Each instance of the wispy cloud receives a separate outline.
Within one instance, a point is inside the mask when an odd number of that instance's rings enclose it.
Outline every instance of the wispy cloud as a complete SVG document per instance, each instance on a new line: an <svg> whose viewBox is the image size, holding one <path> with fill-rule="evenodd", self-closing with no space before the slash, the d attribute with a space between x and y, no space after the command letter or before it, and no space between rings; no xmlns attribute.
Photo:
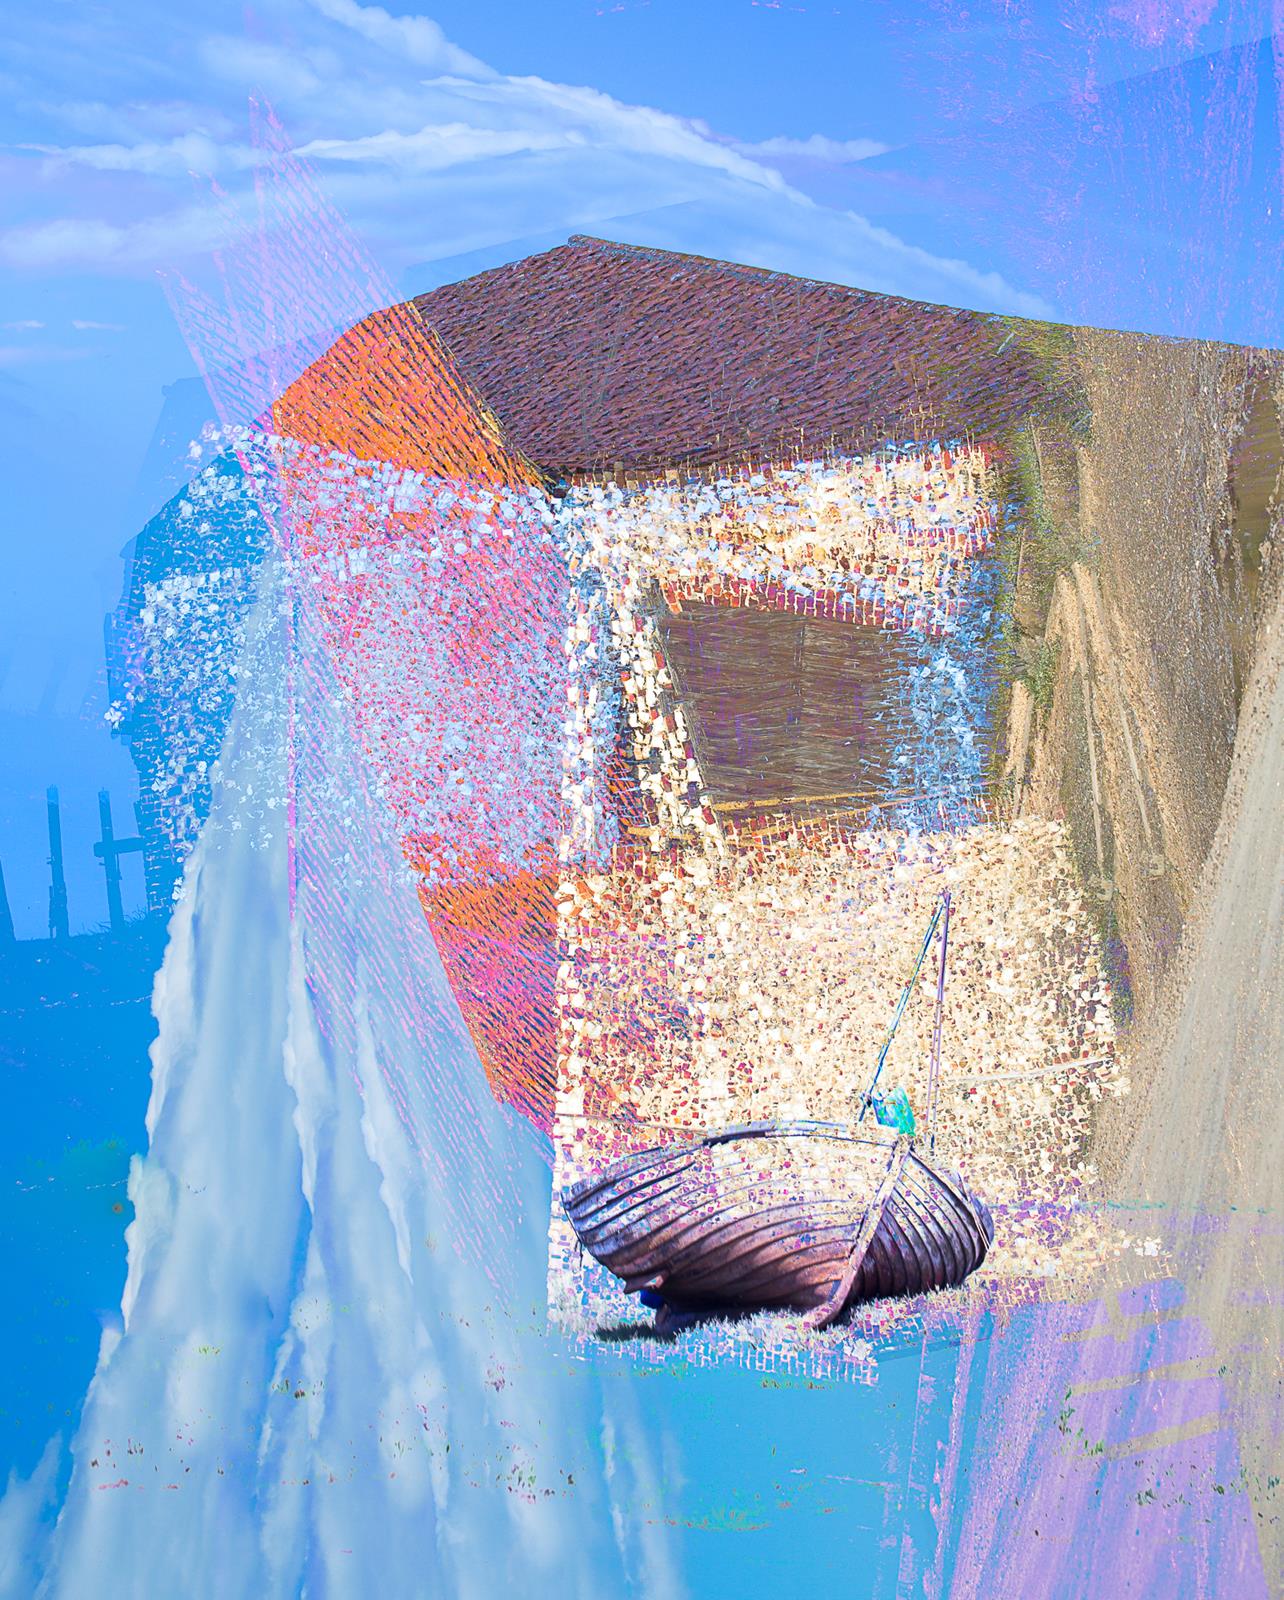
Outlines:
<svg viewBox="0 0 1284 1600"><path fill-rule="evenodd" d="M737 148L745 153L768 161L781 158L793 161L805 161L831 165L843 165L863 161L888 152L891 146L869 138L838 140L819 134L813 134L805 138L778 136L752 143L738 143Z"/></svg>
<svg viewBox="0 0 1284 1600"><path fill-rule="evenodd" d="M476 160L569 147L585 141L573 131L508 131L480 128L459 122L426 126L408 135L393 130L355 139L316 139L298 148L297 154L310 158L354 162L366 161L422 171L435 171Z"/></svg>
<svg viewBox="0 0 1284 1600"><path fill-rule="evenodd" d="M72 146L25 144L17 148L42 155L47 169L78 165L106 172L128 172L157 177L176 176L192 173L209 174L230 169L243 169L252 166L259 158L256 152L247 146L232 144L198 133L190 133L165 141L145 141L134 144L113 143Z"/></svg>
<svg viewBox="0 0 1284 1600"><path fill-rule="evenodd" d="M421 16L394 17L380 6L362 6L354 0L311 0L312 5L324 17L352 30L387 52L435 71L482 77L494 77L493 70L471 55L452 44L435 21Z"/></svg>
<svg viewBox="0 0 1284 1600"><path fill-rule="evenodd" d="M122 332L126 330L125 324L84 319L72 319L72 326L76 331Z"/></svg>
<svg viewBox="0 0 1284 1600"><path fill-rule="evenodd" d="M745 189L705 201L658 209L646 216L629 218L618 232L608 221L602 230L607 236L641 244L708 255L710 238L734 239L734 259L773 270L949 305L962 305L1047 319L1054 313L1046 301L1007 282L999 273L983 271L960 259L943 257L911 243L853 212L783 203L765 207L752 191Z"/></svg>
<svg viewBox="0 0 1284 1600"><path fill-rule="evenodd" d="M516 76L485 83L437 80L470 106L483 106L506 119L518 116L534 120L535 125L577 128L587 144L598 144L717 171L804 201L806 197L791 189L774 169L747 157L733 147L710 136L704 125L645 106L629 104L589 87L558 84L536 76Z"/></svg>
<svg viewBox="0 0 1284 1600"><path fill-rule="evenodd" d="M227 222L214 208L191 206L120 224L93 218L62 218L19 226L0 233L0 262L19 269L40 270L70 266L144 267L150 270L155 265L214 248L225 239Z"/></svg>
<svg viewBox="0 0 1284 1600"><path fill-rule="evenodd" d="M503 74L450 41L437 21L351 0L282 0L292 21L289 37L263 29L253 38L192 32L182 97L169 86L152 102L132 91L119 101L45 97L51 116L60 106L68 136L29 147L40 161L25 163L32 200L24 221L0 234L0 263L28 272L91 268L129 274L186 261L219 245L250 197L247 175L266 157L231 129L245 126L244 96L260 95L275 105L301 154L313 162L330 200L351 218L394 278L413 265L535 234L608 230L614 218L642 219L689 206L675 247L745 259L810 276L858 277L872 287L1014 311L1030 304L1013 286L965 262L941 259L811 196L810 183L825 171L866 160L887 148L876 139L781 135L753 142L735 139L700 121L545 76ZM191 174L216 177L225 193L202 204L191 199Z"/></svg>
<svg viewBox="0 0 1284 1600"><path fill-rule="evenodd" d="M62 129L85 136L94 141L127 143L142 139L164 139L197 132L212 138L224 139L233 136L240 121L209 105L176 99L151 101L128 99L116 104L96 100L52 99L38 103L35 109Z"/></svg>
<svg viewBox="0 0 1284 1600"><path fill-rule="evenodd" d="M224 35L213 35L200 40L197 51L202 65L218 79L259 90L284 104L318 94L325 83L324 62L313 64L309 52L288 50L270 43Z"/></svg>
<svg viewBox="0 0 1284 1600"><path fill-rule="evenodd" d="M0 328L8 332L34 331L44 329L46 325L43 321L32 319L21 319L0 324Z"/></svg>

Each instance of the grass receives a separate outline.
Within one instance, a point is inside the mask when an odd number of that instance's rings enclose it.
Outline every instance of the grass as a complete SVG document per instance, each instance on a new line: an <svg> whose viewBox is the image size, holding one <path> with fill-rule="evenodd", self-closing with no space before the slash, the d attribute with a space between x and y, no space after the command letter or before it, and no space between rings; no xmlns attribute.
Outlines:
<svg viewBox="0 0 1284 1600"><path fill-rule="evenodd" d="M1012 683L1023 680L1030 688L1038 713L1043 717L1050 709L1057 662L1056 649L1040 638L1031 656L1030 636L1017 623L1018 601L1033 608L1041 627L1048 611L1057 578L1087 554L1081 542L1060 532L1046 504L1039 436L1033 418L1006 441L1007 466L1001 489L997 550L1003 573L996 605L996 626L994 646L995 695L992 726L999 728L1007 721ZM998 787L1006 754L999 740L994 741L986 776Z"/></svg>
<svg viewBox="0 0 1284 1600"><path fill-rule="evenodd" d="M1053 447L1064 448L1067 441L1050 438L1031 418L1009 441L1009 493L1019 534L1019 547L1015 562L1014 587L1025 579L1031 584L1038 610L1045 615L1057 578L1078 563L1092 564L1096 553L1092 540L1070 532L1050 510L1046 497L1044 460L1046 451Z"/></svg>
<svg viewBox="0 0 1284 1600"><path fill-rule="evenodd" d="M1106 903L1098 917L1098 934L1104 970L1110 986L1111 1008L1117 1032L1123 1033L1133 1021L1134 1005L1128 954L1119 926L1114 899Z"/></svg>
<svg viewBox="0 0 1284 1600"><path fill-rule="evenodd" d="M1091 436L1091 409L1076 359L1073 329L1064 325L1019 318L1003 318L1009 337L1023 352L1044 392L1044 402L1040 409L1040 421L1051 431L1064 433L1075 443L1089 443Z"/></svg>
<svg viewBox="0 0 1284 1600"><path fill-rule="evenodd" d="M1069 514L1060 514L1049 500L1048 465L1057 468L1073 500L1077 473L1076 448L1091 443L1091 409L1081 373L1073 329L1058 324L1005 317L1006 341L1017 344L1042 392L1023 422L998 442L1005 465L999 492L998 555L1004 575L996 600L991 727L1001 728L1007 721L1012 683L1019 680L1028 684L1038 715L1045 718L1051 706L1057 666L1057 651L1041 637L1031 651L1031 641L1042 633L1057 580L1079 563L1095 563L1095 541L1075 533ZM991 741L986 774L995 793L1001 792L1006 752L998 738Z"/></svg>
<svg viewBox="0 0 1284 1600"><path fill-rule="evenodd" d="M1028 687L1036 711L1040 718L1045 718L1052 707L1060 647L1059 643L1050 643L1045 638L1038 642L1032 658L1021 677Z"/></svg>
<svg viewBox="0 0 1284 1600"><path fill-rule="evenodd" d="M1073 534L1049 504L1047 465L1073 456L1077 447L1091 443L1091 409L1077 359L1073 329L1055 324L1008 317L1004 322L1010 337L1023 352L1042 391L1042 397L1024 421L1004 441L1008 463L1006 490L1016 548L1011 560L1013 594L1030 584L1038 611L1045 615L1057 577L1078 562L1093 560L1092 541Z"/></svg>

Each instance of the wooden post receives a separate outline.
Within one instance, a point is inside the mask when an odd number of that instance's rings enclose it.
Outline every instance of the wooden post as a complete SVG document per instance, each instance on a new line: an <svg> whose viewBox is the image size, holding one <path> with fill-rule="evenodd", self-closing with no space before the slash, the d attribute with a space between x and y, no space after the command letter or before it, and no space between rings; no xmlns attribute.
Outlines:
<svg viewBox="0 0 1284 1600"><path fill-rule="evenodd" d="M51 939L69 939L68 904L63 861L59 798L56 786L47 788L47 809L50 850L48 861L51 871L51 881L49 895L49 934Z"/></svg>
<svg viewBox="0 0 1284 1600"><path fill-rule="evenodd" d="M120 931L125 925L121 894L120 856L143 851L144 845L141 837L115 839L109 790L101 789L98 796L102 839L93 846L94 853L103 863L105 873L110 925L112 931Z"/></svg>
<svg viewBox="0 0 1284 1600"><path fill-rule="evenodd" d="M101 831L101 842L95 853L100 855L105 873L109 920L112 931L119 931L125 925L121 896L121 876L117 849L115 844L111 809L110 792L106 789L100 789L98 797Z"/></svg>

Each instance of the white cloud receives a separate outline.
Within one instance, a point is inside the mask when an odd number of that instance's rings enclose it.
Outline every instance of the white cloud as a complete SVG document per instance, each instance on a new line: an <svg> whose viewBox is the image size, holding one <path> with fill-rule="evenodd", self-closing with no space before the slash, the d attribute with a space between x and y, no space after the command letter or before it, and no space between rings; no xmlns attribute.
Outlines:
<svg viewBox="0 0 1284 1600"><path fill-rule="evenodd" d="M227 136L228 105L248 91L275 106L298 154L312 160L328 200L344 212L394 278L412 265L526 236L611 229L613 222L689 205L697 212L673 247L928 298L992 309L1025 310L1035 303L998 277L958 260L943 260L849 213L816 202L805 191L807 175L867 158L885 148L873 140L812 135L739 142L698 121L539 76L504 76L452 45L436 22L349 0L305 0L291 42L212 35L196 42L188 101L124 102L116 116L99 102L68 102L77 125L122 133L101 142L45 144L39 182L65 197L59 215L25 223L0 234L0 261L30 272L89 265L125 273L155 268L218 247L228 230L216 207L191 204L188 173L221 173L234 223L249 194L244 175L266 156ZM136 217L122 220L118 184L127 176Z"/></svg>
<svg viewBox="0 0 1284 1600"><path fill-rule="evenodd" d="M44 155L46 168L79 165L107 172L128 172L162 177L251 167L259 158L258 153L248 147L215 140L201 133L190 133L165 141L146 141L131 145L116 143L81 146L63 146L27 144L19 147Z"/></svg>
<svg viewBox="0 0 1284 1600"><path fill-rule="evenodd" d="M809 204L805 197L785 183L775 170L710 137L702 125L644 106L627 104L590 87L557 84L536 76L519 76L483 83L439 79L428 87L449 87L467 104L485 106L506 118L515 116L533 120L536 126L561 125L579 129L588 143L625 150L721 172Z"/></svg>
<svg viewBox="0 0 1284 1600"><path fill-rule="evenodd" d="M40 103L37 109L61 126L101 142L129 143L142 138L158 139L196 132L220 139L231 138L237 125L233 119L209 106L181 100L127 100L113 106L101 101L53 100Z"/></svg>
<svg viewBox="0 0 1284 1600"><path fill-rule="evenodd" d="M197 50L201 61L215 76L242 86L252 87L283 103L305 99L323 89L323 80L305 52L293 51L269 43L216 34L201 41Z"/></svg>
<svg viewBox="0 0 1284 1600"><path fill-rule="evenodd" d="M21 319L0 324L4 331L15 332L40 330L45 328L46 324L42 321L33 319Z"/></svg>
<svg viewBox="0 0 1284 1600"><path fill-rule="evenodd" d="M458 123L430 124L409 135L390 130L374 135L352 139L316 139L298 148L297 155L317 159L354 162L369 161L423 172L440 170L472 161L561 148L584 143L572 130L539 132L492 130Z"/></svg>
<svg viewBox="0 0 1284 1600"><path fill-rule="evenodd" d="M227 220L212 208L194 206L119 224L92 218L63 218L15 227L0 234L0 262L19 269L39 271L53 268L88 265L117 268L153 267L212 249L226 242Z"/></svg>
<svg viewBox="0 0 1284 1600"><path fill-rule="evenodd" d="M121 332L126 331L124 324L84 319L73 319L72 326L76 331L88 331Z"/></svg>
<svg viewBox="0 0 1284 1600"><path fill-rule="evenodd" d="M803 139L779 136L752 143L738 143L737 148L749 155L766 159L781 158L835 165L856 163L885 153L893 147L872 139L836 140L820 134L813 134Z"/></svg>
<svg viewBox="0 0 1284 1600"><path fill-rule="evenodd" d="M394 17L381 7L360 5L354 0L310 0L315 9L326 18L354 31L391 54L436 71L482 77L494 76L492 69L468 53L451 44L436 21L420 16Z"/></svg>
<svg viewBox="0 0 1284 1600"><path fill-rule="evenodd" d="M845 218L871 246L886 252L883 273L890 273L891 280L878 285L887 293L902 294L911 292L894 286L901 266L909 275L915 272L936 276L944 286L944 293L920 292L922 298L983 309L1001 310L1036 319L1052 319L1055 315L1054 308L1039 296L1015 289L997 272L979 270L961 259L941 257L901 239L890 231L874 224L855 213L847 212Z"/></svg>

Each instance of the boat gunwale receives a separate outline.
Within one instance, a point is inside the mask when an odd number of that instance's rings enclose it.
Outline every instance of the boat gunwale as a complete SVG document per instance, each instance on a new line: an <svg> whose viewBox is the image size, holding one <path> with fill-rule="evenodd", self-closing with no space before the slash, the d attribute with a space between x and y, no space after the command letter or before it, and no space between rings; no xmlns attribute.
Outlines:
<svg viewBox="0 0 1284 1600"><path fill-rule="evenodd" d="M719 1190L720 1212L709 1215L699 1207L665 1208L660 1219L645 1227L624 1219L644 1208L653 1197L658 1200L660 1183L654 1177L617 1195L594 1202L592 1194L564 1208L584 1248L600 1260L599 1245L618 1260L629 1260L645 1242L642 1260L660 1251L690 1249L689 1243L679 1246L678 1241L692 1229L705 1230L702 1240L729 1227L746 1224L747 1216L723 1214L732 1199L740 1200L760 1184L769 1185L773 1178L746 1166L728 1186L724 1181ZM850 1206L850 1197L828 1199L821 1195L789 1195L766 1207L769 1213L797 1207L804 1219L820 1208ZM662 1199L672 1203L674 1186L666 1181ZM676 1177L689 1178L689 1163ZM618 1179L621 1185L634 1176L631 1172ZM627 1276L636 1276L641 1267L634 1267Z"/></svg>
<svg viewBox="0 0 1284 1600"><path fill-rule="evenodd" d="M659 1161L686 1151L692 1152L741 1139L755 1137L778 1138L830 1138L838 1141L890 1147L899 1135L893 1130L883 1130L876 1125L859 1133L850 1132L851 1124L798 1119L787 1121L759 1121L704 1133L686 1142L652 1146L620 1156L601 1173L582 1179L561 1189L560 1195L564 1208L588 1198L594 1190L622 1180L627 1174L612 1177L612 1171L635 1159L653 1155Z"/></svg>
<svg viewBox="0 0 1284 1600"><path fill-rule="evenodd" d="M655 1177L655 1167L647 1170L653 1175L630 1187L623 1186L636 1175L630 1173L619 1178L619 1190L602 1196L591 1194L566 1204L566 1212L578 1230L598 1232L611 1225L627 1228L624 1218L643 1204L671 1195L675 1182L679 1185L685 1180L699 1184L718 1181L723 1201L758 1184L771 1185L777 1180L777 1174L746 1166L733 1175L724 1172L715 1176L699 1170L693 1176L691 1169L696 1163L687 1163L670 1173ZM792 1197L800 1204L812 1202L797 1195ZM822 1194L812 1197L818 1203L826 1203Z"/></svg>

